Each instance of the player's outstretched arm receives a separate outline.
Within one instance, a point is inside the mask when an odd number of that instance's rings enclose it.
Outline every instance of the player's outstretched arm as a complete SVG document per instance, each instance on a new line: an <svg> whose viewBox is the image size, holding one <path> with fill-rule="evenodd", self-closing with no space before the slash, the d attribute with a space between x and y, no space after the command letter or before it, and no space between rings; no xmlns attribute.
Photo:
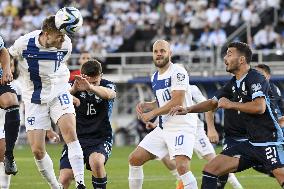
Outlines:
<svg viewBox="0 0 284 189"><path fill-rule="evenodd" d="M2 85L10 82L13 80L13 76L11 72L10 65L10 56L8 50L6 48L2 48L0 51L0 60L3 72L1 80L1 83Z"/></svg>
<svg viewBox="0 0 284 189"><path fill-rule="evenodd" d="M101 86L97 86L91 85L89 90L87 91L95 93L98 96L103 99L110 100L115 98L116 96L116 92L113 90L109 88Z"/></svg>
<svg viewBox="0 0 284 189"><path fill-rule="evenodd" d="M171 96L171 100L168 101L168 103L161 107L156 108L149 112L145 113L144 112L141 116L141 120L145 122L147 122L155 117L166 114L170 113L171 108L175 107L176 106L180 106L182 105L184 100L185 92L184 90L176 90L172 92Z"/></svg>
<svg viewBox="0 0 284 189"><path fill-rule="evenodd" d="M253 114L262 114L265 112L266 108L266 103L264 97L260 97L256 98L252 101L244 103L238 102L233 102L229 100L226 98L222 97L218 102L218 107L221 108L228 109L232 109L246 113Z"/></svg>

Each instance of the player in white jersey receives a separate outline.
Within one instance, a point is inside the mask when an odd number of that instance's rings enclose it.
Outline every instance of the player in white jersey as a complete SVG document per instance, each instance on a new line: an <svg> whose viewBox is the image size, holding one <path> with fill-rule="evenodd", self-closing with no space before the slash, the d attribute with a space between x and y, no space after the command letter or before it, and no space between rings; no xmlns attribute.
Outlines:
<svg viewBox="0 0 284 189"><path fill-rule="evenodd" d="M5 109L6 114L5 115L4 130L5 128L5 139L6 143L5 156L4 162L6 174L11 174L15 175L18 171L14 158L13 152L16 140L17 140L19 127L20 123L19 108L17 97L15 90L11 87L10 83L13 79L13 78L10 66L10 58L9 54L7 50L4 46L4 41L0 35L0 60L1 64L0 75L1 78L0 83L1 83L0 88L0 108ZM5 148L0 148L3 149Z"/></svg>
<svg viewBox="0 0 284 189"><path fill-rule="evenodd" d="M51 188L60 188L54 172L52 160L47 153L45 147L45 142L46 130L49 130L51 126L50 118L57 124L68 147L69 152L68 156L75 178L77 188L85 188L84 181L84 174L83 153L79 142L77 138L75 126L75 111L72 102L72 97L68 90L70 86L68 83L69 75L69 71L66 65L66 62L70 55L72 50L72 44L70 38L58 30L55 25L55 16L49 16L43 21L42 30L37 30L20 37L9 49L11 55L18 58L19 62L19 66L20 76L23 80L22 89L23 99L25 106L25 123L29 142L35 158L35 162L40 172L49 184Z"/></svg>
<svg viewBox="0 0 284 189"><path fill-rule="evenodd" d="M213 159L216 155L215 151L211 143L218 143L219 139L219 137L214 125L213 111L208 111L210 112L205 112L205 118L207 125L208 138L207 136L204 129L204 122L199 119L198 118L197 125L197 129L195 142L194 147L194 151L200 159L203 158L207 161L209 161ZM205 101L207 100L200 90L196 85L190 85L190 92L191 92L194 104L200 103ZM178 180L180 180L179 176L178 176L175 164L175 162L169 159L169 156L167 156L161 160L170 171L177 179ZM229 176L228 180L234 189L242 189L241 185L233 173L230 173ZM179 189L183 188L182 184L180 181L177 186L177 189Z"/></svg>
<svg viewBox="0 0 284 189"><path fill-rule="evenodd" d="M143 139L135 150L129 155L129 185L130 189L141 189L143 182L143 172L142 165L148 161L156 158L157 157L161 159L169 154L171 159L175 159L178 173L186 189L190 188L197 189L197 182L191 171L189 169L189 165L192 155L195 138L197 119L197 114L190 114L187 116L169 116L167 115L171 108L177 104L193 104L189 86L188 83L189 81L188 74L185 69L171 62L171 54L169 42L162 40L157 40L153 46L153 60L158 71L154 73L151 79L152 87L156 97L156 100L152 102L142 102L137 105L136 110L139 118L146 123L155 117L158 117L158 126Z"/></svg>

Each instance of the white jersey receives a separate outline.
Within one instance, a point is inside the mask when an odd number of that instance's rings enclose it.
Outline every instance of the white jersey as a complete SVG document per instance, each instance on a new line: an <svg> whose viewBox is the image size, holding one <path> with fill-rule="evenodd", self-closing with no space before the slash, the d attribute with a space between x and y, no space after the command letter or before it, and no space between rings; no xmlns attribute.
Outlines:
<svg viewBox="0 0 284 189"><path fill-rule="evenodd" d="M193 103L195 104L203 102L207 100L206 97L205 98L199 88L195 85L190 85L190 90L192 95ZM198 118L197 121L197 127L204 127L204 125L203 121Z"/></svg>
<svg viewBox="0 0 284 189"><path fill-rule="evenodd" d="M181 90L185 91L185 99L182 105L187 107L193 105L192 98L189 85L189 79L187 71L183 67L171 63L168 69L165 73L161 74L155 72L151 78L152 88L154 92L158 106L161 107L167 104L171 99L171 95L173 91L177 90ZM192 114L170 116L169 114L160 116L158 118L158 122L159 122L158 126L166 130L187 130L195 133L196 129L197 119L197 114L190 113Z"/></svg>
<svg viewBox="0 0 284 189"><path fill-rule="evenodd" d="M5 44L4 46L4 41L2 37L0 35L0 50L4 48Z"/></svg>
<svg viewBox="0 0 284 189"><path fill-rule="evenodd" d="M43 47L39 43L39 36L42 30L37 30L22 36L16 40L14 44L9 49L9 53L14 57L18 57L19 61L19 66L20 76L23 81L22 87L23 101L38 104L48 103L49 102L63 92L67 91L70 87L68 81L70 73L67 67L66 62L71 54L72 48L72 44L70 38L66 35L61 50L54 47L48 48Z"/></svg>

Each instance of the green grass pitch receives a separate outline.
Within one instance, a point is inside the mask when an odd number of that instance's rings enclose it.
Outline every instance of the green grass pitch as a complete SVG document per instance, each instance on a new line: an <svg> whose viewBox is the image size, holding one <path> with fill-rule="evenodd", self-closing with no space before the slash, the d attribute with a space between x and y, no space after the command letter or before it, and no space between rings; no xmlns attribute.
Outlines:
<svg viewBox="0 0 284 189"><path fill-rule="evenodd" d="M28 146L24 146L16 149L16 158L19 172L16 176L12 176L11 189L49 189L48 185L41 177L34 163L34 159ZM130 147L113 147L112 155L107 164L108 180L107 189L128 189L128 163L127 161L129 153L135 148L132 146ZM145 177L143 187L143 189L152 189L156 188L163 189L175 189L175 180L173 177L160 162L155 160L147 163L144 167L144 173ZM280 188L276 180L265 175L257 173L253 170L249 170L237 174L238 179L243 185L245 189L275 189ZM59 160L61 152L62 145L48 145L47 149L53 160L56 174L58 175ZM205 161L201 160L194 156L191 166L194 174L197 178L199 186L201 182L201 171ZM88 189L93 188L91 184L91 175L89 171L86 171L85 176L85 180ZM228 184L227 189L231 188ZM75 188L72 184L72 189Z"/></svg>

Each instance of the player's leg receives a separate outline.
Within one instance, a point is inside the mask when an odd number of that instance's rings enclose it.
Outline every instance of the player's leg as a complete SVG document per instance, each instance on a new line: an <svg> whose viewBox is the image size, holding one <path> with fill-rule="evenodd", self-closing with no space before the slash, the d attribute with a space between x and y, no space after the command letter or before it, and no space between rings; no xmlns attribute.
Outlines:
<svg viewBox="0 0 284 189"><path fill-rule="evenodd" d="M144 177L143 170L142 166L148 161L154 159L158 157L161 159L166 156L167 152L168 153L166 145L163 139L162 134L163 131L158 127L155 128L155 129L145 136L138 146L129 156L129 188L132 189L142 189L142 186Z"/></svg>
<svg viewBox="0 0 284 189"><path fill-rule="evenodd" d="M229 182L234 189L240 189L244 188L242 186L236 177L234 173L231 173L223 175L219 177L218 178L218 189L224 189L227 182ZM226 137L223 144L223 150L227 148L231 147L240 143L240 141L238 141L229 137Z"/></svg>
<svg viewBox="0 0 284 189"><path fill-rule="evenodd" d="M83 152L76 133L76 126L75 111L74 107L72 103L72 95L68 92L62 94L53 100L50 104L50 115L52 119L58 126L61 132L63 138L68 148L68 156L73 172L77 188L85 188L84 179L84 167Z"/></svg>
<svg viewBox="0 0 284 189"><path fill-rule="evenodd" d="M5 172L5 169L3 161L4 161L5 145L4 133L3 130L5 129L0 129L0 188L3 189L8 189L10 185L10 183L11 175L7 175Z"/></svg>
<svg viewBox="0 0 284 189"><path fill-rule="evenodd" d="M45 104L41 104L25 103L25 122L27 133L28 140L30 144L32 152L34 156L36 165L37 165L38 169L42 176L48 183L51 187L56 189L60 187L55 175L52 161L45 148L45 142L46 130L49 130L51 128L51 124L49 116L49 107Z"/></svg>
<svg viewBox="0 0 284 189"><path fill-rule="evenodd" d="M63 148L61 157L60 162L60 168L59 181L63 186L64 189L68 189L71 183L74 178L73 172L68 157L68 149L67 145L64 145L64 148Z"/></svg>
<svg viewBox="0 0 284 189"><path fill-rule="evenodd" d="M5 166L5 170L7 174L14 174L14 175L18 172L16 164L14 160L14 157L13 152L18 135L20 123L19 105L18 103L17 96L13 89L11 89L10 85L4 85L6 86L1 86L2 90L3 88L5 92L0 97L0 107L4 108L6 111L5 118L5 122L4 126L5 130L6 149L5 154L5 161L4 159Z"/></svg>
<svg viewBox="0 0 284 189"><path fill-rule="evenodd" d="M42 129L37 129L39 130L28 130L27 134L29 143L30 143L31 149L34 156L36 165L37 165L38 169L42 176L47 181L51 188L55 189L59 189L60 187L55 175L53 165L53 163L45 148L45 141L46 131Z"/></svg>
<svg viewBox="0 0 284 189"><path fill-rule="evenodd" d="M238 172L244 170L253 166L254 158L251 153L252 149L250 144L248 143L250 142L243 142L239 144L231 147L224 150L212 160L206 164L203 170L202 186L200 187L203 189L216 189L217 187L217 180L220 176L233 172Z"/></svg>
<svg viewBox="0 0 284 189"><path fill-rule="evenodd" d="M105 165L111 153L112 146L112 142L106 141L103 142L97 145L90 146L85 148L85 153L88 158L87 169L88 169L92 171L92 184L94 189L106 189L107 181L107 176L105 168Z"/></svg>
<svg viewBox="0 0 284 189"><path fill-rule="evenodd" d="M176 167L179 175L183 183L185 189L196 189L198 188L196 179L190 169L190 161L192 157L193 152L193 148L195 139L195 135L189 132L185 131L165 131L164 134L164 138L167 143L168 151L169 149L169 154L171 159L175 159L176 163Z"/></svg>

